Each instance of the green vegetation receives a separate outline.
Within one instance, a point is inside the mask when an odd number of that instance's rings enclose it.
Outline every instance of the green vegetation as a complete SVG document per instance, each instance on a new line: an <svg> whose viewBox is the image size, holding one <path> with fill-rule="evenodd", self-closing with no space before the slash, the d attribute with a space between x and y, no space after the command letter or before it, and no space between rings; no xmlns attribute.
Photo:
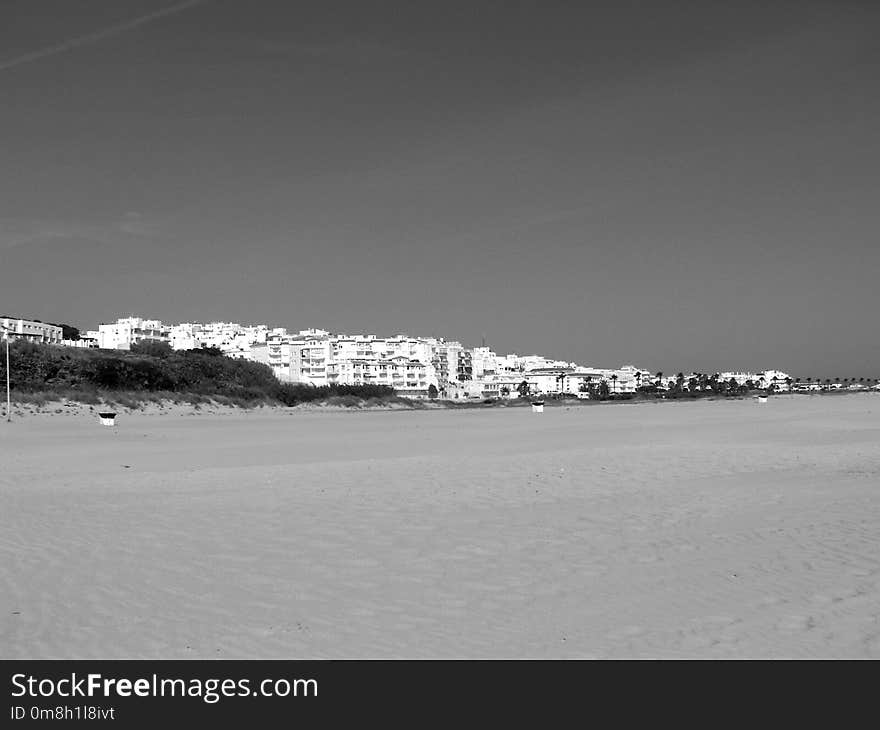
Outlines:
<svg viewBox="0 0 880 730"><path fill-rule="evenodd" d="M10 377L12 389L22 401L64 398L89 404L105 400L124 404L167 400L197 404L210 401L246 407L263 404L292 406L310 402L349 406L376 405L391 403L410 404L404 399L396 397L393 388L374 385L336 385L317 387L309 385L280 383L267 365L244 360L227 358L216 348L204 348L199 350L173 351L166 344L152 343L135 346L130 352L71 348L18 341L10 345ZM0 361L0 377L5 377L5 364Z"/></svg>

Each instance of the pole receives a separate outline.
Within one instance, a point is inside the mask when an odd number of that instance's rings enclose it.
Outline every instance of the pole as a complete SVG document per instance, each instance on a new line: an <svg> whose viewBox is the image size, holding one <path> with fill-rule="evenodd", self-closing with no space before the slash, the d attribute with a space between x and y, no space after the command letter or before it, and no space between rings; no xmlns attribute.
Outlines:
<svg viewBox="0 0 880 730"><path fill-rule="evenodd" d="M11 411L10 378L9 340L8 332L4 332L4 339L6 343L6 381L7 397L6 418L7 422L11 422Z"/></svg>

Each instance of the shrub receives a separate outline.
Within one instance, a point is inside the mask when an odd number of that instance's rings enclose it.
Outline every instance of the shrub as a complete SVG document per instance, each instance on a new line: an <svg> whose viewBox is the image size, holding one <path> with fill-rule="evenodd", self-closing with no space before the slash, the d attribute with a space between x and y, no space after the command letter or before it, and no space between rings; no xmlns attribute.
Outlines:
<svg viewBox="0 0 880 730"><path fill-rule="evenodd" d="M172 352L164 343L142 343L127 351L77 349L19 341L11 344L11 385L19 394L33 392L69 394L70 398L89 403L99 403L98 393L109 397L118 392L126 393L126 398L156 402L167 399L198 404L211 397L224 396L234 400L236 404L279 403L290 406L300 403L350 397L358 401L373 399L388 402L395 398L394 390L384 385L334 385L319 387L305 384L279 383L268 365L250 361L227 358L216 348ZM0 378L5 374L5 364L0 360Z"/></svg>
<svg viewBox="0 0 880 730"><path fill-rule="evenodd" d="M128 395L122 394L116 394L113 399L113 402L118 406L127 408L132 410L139 409L141 405L140 401L137 399Z"/></svg>
<svg viewBox="0 0 880 730"><path fill-rule="evenodd" d="M169 357L173 352L170 343L158 341L145 341L131 345L130 351L132 353L161 359Z"/></svg>
<svg viewBox="0 0 880 730"><path fill-rule="evenodd" d="M326 405L352 408L355 407L360 407L363 401L358 397L351 395L330 396L326 401Z"/></svg>
<svg viewBox="0 0 880 730"><path fill-rule="evenodd" d="M71 401L74 401L88 405L97 405L102 402L96 390L92 389L84 389L78 388L58 392L63 397Z"/></svg>

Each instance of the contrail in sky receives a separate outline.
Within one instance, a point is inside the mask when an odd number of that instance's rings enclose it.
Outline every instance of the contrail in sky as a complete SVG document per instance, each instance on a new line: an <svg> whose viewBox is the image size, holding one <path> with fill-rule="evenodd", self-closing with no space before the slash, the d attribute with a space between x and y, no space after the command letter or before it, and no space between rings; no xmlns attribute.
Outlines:
<svg viewBox="0 0 880 730"><path fill-rule="evenodd" d="M75 49L108 38L170 15L178 13L205 2L207 0L188 0L172 6L84 35L65 41L61 43L0 62L0 71L12 68L37 60Z"/></svg>

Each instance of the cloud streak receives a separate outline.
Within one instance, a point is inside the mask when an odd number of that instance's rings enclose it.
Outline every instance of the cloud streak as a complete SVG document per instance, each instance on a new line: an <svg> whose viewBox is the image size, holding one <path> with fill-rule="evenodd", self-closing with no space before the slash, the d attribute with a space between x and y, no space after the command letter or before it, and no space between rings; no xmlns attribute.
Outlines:
<svg viewBox="0 0 880 730"><path fill-rule="evenodd" d="M188 0L151 13L140 16L66 41L0 62L0 71L8 70L22 65L76 49L128 31L157 20L182 12L207 1L208 0Z"/></svg>

